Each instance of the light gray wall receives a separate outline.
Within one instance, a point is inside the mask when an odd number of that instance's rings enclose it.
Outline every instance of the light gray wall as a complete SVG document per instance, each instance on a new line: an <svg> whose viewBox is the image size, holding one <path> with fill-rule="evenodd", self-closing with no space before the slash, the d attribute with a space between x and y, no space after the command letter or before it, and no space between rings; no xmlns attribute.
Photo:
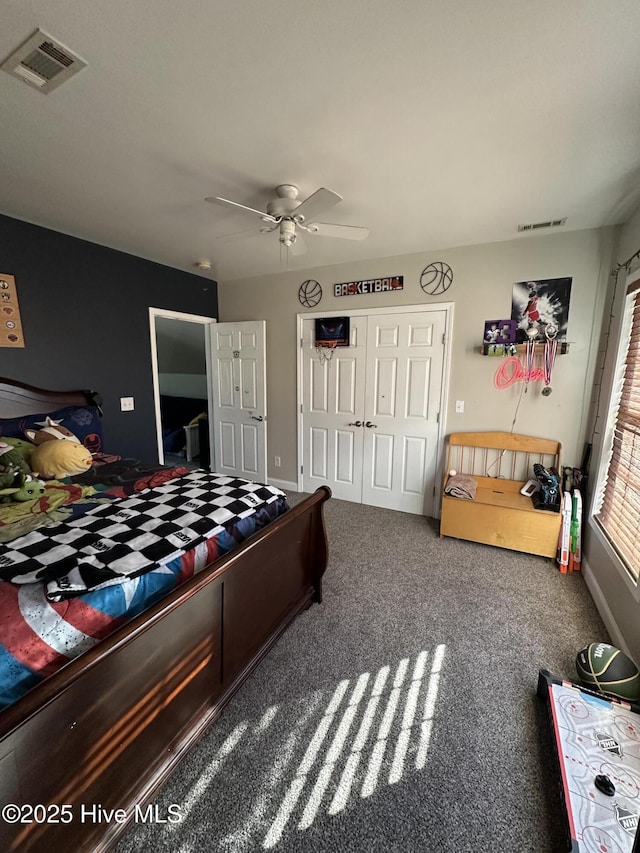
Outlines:
<svg viewBox="0 0 640 853"><path fill-rule="evenodd" d="M206 376L206 358L205 335L206 328L203 324L165 317L157 316L155 322L158 368L161 374L186 374Z"/></svg>
<svg viewBox="0 0 640 853"><path fill-rule="evenodd" d="M207 400L208 396L208 391L207 378L206 374L158 373L158 384L160 394L175 397L188 397Z"/></svg>
<svg viewBox="0 0 640 853"><path fill-rule="evenodd" d="M631 582L600 537L596 533L595 523L588 517L585 527L583 552L585 578L615 644L630 654L640 664L640 606L637 586ZM612 381L612 375L625 295L625 281L627 274L624 269L619 272L614 295L613 290L615 279L611 278L606 307L606 320L601 341L594 399L601 402L594 409L593 452L589 488L590 496L595 488L598 472L603 460L603 440ZM625 262L640 249L640 208L621 229L611 269ZM608 330L608 319L610 311L612 315L611 326ZM636 259L632 271L640 266ZM585 638L586 643L600 638Z"/></svg>
<svg viewBox="0 0 640 853"><path fill-rule="evenodd" d="M511 241L346 264L218 284L220 321L266 319L268 422L268 470L270 477L295 482L297 477L297 314L310 312L297 301L301 281L312 277L322 284L323 298L313 312L364 310L394 305L420 305L454 301L454 316L451 373L445 425L446 432L472 430L510 430L520 400L514 431L562 441L564 464L578 465L581 460L589 416L590 392L593 382L603 305L615 232L608 228L521 237ZM513 284L520 281L561 277L573 277L568 328L571 352L557 358L550 397L540 395L541 385L535 383L524 396L519 386L498 392L492 383L499 359L480 355L484 319L510 317ZM335 298L332 287L334 283L403 274L405 290L389 293ZM455 273L452 287L441 296L427 296L419 286L421 271L432 261L446 261ZM455 414L455 400L465 400L465 414ZM273 468L274 456L281 456L282 468Z"/></svg>

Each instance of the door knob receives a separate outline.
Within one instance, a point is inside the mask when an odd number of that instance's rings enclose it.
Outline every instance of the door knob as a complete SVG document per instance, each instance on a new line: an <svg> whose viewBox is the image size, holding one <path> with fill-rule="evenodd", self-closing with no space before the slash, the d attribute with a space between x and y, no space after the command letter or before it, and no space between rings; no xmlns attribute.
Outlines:
<svg viewBox="0 0 640 853"><path fill-rule="evenodd" d="M251 416L252 417L250 418L260 422L264 421L263 416Z"/></svg>
<svg viewBox="0 0 640 853"><path fill-rule="evenodd" d="M365 427L370 428L377 428L377 425L373 424L371 421L367 421L364 425Z"/></svg>
<svg viewBox="0 0 640 853"><path fill-rule="evenodd" d="M351 426L361 427L363 424L364 423L359 420L358 421L349 423L348 425Z"/></svg>

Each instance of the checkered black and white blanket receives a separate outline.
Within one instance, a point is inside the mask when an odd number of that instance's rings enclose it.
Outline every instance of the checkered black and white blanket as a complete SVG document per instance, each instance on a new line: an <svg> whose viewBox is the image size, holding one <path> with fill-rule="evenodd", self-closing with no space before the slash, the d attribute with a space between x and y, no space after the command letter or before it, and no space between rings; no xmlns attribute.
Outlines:
<svg viewBox="0 0 640 853"><path fill-rule="evenodd" d="M102 505L79 518L34 531L0 548L0 579L19 584L46 582L48 599L55 601L134 578L172 560L241 519L253 514L259 506L271 503L285 494L275 487L200 471L196 471L112 504Z"/></svg>

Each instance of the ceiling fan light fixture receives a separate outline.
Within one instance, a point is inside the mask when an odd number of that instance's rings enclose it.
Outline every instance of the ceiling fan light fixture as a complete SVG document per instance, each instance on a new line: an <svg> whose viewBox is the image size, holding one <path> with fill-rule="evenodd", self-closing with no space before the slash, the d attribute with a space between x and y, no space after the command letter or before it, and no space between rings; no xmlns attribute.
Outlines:
<svg viewBox="0 0 640 853"><path fill-rule="evenodd" d="M287 248L291 247L296 240L296 225L294 221L286 219L280 223L280 242L284 244Z"/></svg>

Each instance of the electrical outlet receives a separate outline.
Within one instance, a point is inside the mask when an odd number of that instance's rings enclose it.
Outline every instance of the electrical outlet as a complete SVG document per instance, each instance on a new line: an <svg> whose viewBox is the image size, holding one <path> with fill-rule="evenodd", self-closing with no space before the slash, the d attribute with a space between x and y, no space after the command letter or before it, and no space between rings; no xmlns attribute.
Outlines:
<svg viewBox="0 0 640 853"><path fill-rule="evenodd" d="M275 467L281 467L281 457L279 456L275 456L274 459L274 463Z"/></svg>
<svg viewBox="0 0 640 853"><path fill-rule="evenodd" d="M456 413L464 413L464 401L460 400L456 401L455 409Z"/></svg>
<svg viewBox="0 0 640 853"><path fill-rule="evenodd" d="M121 411L134 411L134 397L121 397L120 399Z"/></svg>

